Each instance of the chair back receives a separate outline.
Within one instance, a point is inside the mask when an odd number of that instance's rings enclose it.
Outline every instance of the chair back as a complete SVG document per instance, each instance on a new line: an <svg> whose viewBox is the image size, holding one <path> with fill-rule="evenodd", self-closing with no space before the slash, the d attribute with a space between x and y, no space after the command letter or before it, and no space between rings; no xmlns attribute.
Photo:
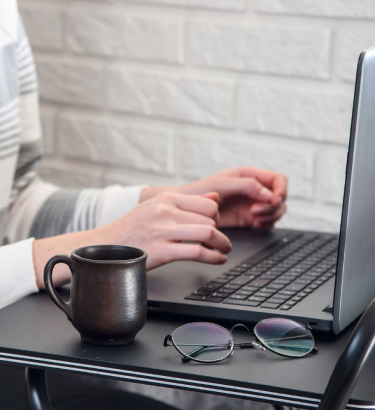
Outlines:
<svg viewBox="0 0 375 410"><path fill-rule="evenodd" d="M355 328L348 343L340 357L335 367L328 384L318 410L344 410L357 382L360 372L368 357L374 349L375 343L375 298L363 314Z"/></svg>

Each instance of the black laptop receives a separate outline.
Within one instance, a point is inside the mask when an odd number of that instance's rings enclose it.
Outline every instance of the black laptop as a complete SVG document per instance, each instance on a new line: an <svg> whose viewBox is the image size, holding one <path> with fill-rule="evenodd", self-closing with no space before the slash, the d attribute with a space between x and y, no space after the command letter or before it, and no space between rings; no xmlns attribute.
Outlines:
<svg viewBox="0 0 375 410"><path fill-rule="evenodd" d="M340 332L362 313L375 295L375 47L361 52L358 64L347 163L340 234L284 230L275 230L266 234L249 229L224 230L234 245L226 264L219 267L190 262L177 262L150 272L148 281L149 309L181 314L195 315L204 320L227 319L245 322L255 322L268 317L282 316L292 318L318 330Z"/></svg>

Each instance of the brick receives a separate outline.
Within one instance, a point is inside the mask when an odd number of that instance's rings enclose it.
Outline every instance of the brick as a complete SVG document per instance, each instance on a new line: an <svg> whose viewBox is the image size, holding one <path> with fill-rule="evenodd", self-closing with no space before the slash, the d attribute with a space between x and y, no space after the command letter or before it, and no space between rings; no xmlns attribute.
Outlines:
<svg viewBox="0 0 375 410"><path fill-rule="evenodd" d="M356 77L356 71L358 58L362 50L369 48L374 46L375 31L347 30L337 32L337 63L336 63L338 75L342 80L354 82Z"/></svg>
<svg viewBox="0 0 375 410"><path fill-rule="evenodd" d="M182 40L182 23L176 19L172 20L139 17L111 12L93 11L88 10L83 12L75 11L67 13L67 45L70 50L79 54L94 54L112 57L122 57L132 59L149 60L176 63L180 62L180 44Z"/></svg>
<svg viewBox="0 0 375 410"><path fill-rule="evenodd" d="M31 44L33 48L55 50L63 50L63 35L62 16L62 12L54 9L34 8L25 8L23 7L19 9Z"/></svg>
<svg viewBox="0 0 375 410"><path fill-rule="evenodd" d="M177 6L182 7L201 8L223 10L244 10L246 6L246 0L126 0L129 2L144 3L153 4L157 4L165 6Z"/></svg>
<svg viewBox="0 0 375 410"><path fill-rule="evenodd" d="M39 89L42 100L59 103L97 108L101 107L103 103L103 76L102 69L96 66L85 64L76 64L55 60L57 61L37 61L37 68L40 86Z"/></svg>
<svg viewBox="0 0 375 410"><path fill-rule="evenodd" d="M96 167L86 165L62 162L52 158L43 161L40 167L38 167L38 173L45 182L48 182L64 188L78 189L87 188L100 188L101 184L102 174L101 170Z"/></svg>
<svg viewBox="0 0 375 410"><path fill-rule="evenodd" d="M327 1L317 0L253 0L252 4L255 11L266 13L277 14L304 15L311 16L353 18L375 18L375 4L373 0L331 0Z"/></svg>
<svg viewBox="0 0 375 410"><path fill-rule="evenodd" d="M54 154L55 148L55 135L56 127L55 129L56 118L56 114L54 110L44 108L41 110L41 114L42 136L43 140L44 152L48 155Z"/></svg>
<svg viewBox="0 0 375 410"><path fill-rule="evenodd" d="M204 137L200 135L184 135L182 140L179 160L182 165L182 171L185 176L193 178L198 178L227 169L239 166L246 165L273 170L285 174L289 180L289 193L291 196L312 199L313 187L313 168L314 154L305 150L267 144L252 143L251 141L246 141L229 137Z"/></svg>
<svg viewBox="0 0 375 410"><path fill-rule="evenodd" d="M317 179L317 198L328 204L342 205L345 177L347 153L346 149L338 147L334 149L330 148L324 150L318 157L318 161L317 168L318 172Z"/></svg>
<svg viewBox="0 0 375 410"><path fill-rule="evenodd" d="M232 69L251 72L324 79L328 79L330 72L330 31L321 29L307 30L286 29L279 27L254 27L241 25L200 22L189 24L187 37L188 41L187 56L187 62L196 65L217 68Z"/></svg>
<svg viewBox="0 0 375 410"><path fill-rule="evenodd" d="M59 152L69 158L77 158L96 163L119 165L123 167L138 170L169 174L173 172L173 133L167 129L157 129L148 127L134 126L122 122L99 119L85 118L67 114L62 116L59 122Z"/></svg>
<svg viewBox="0 0 375 410"><path fill-rule="evenodd" d="M333 142L347 145L349 136L353 95L310 92L308 91L303 92L287 88L272 88L256 86L251 83L240 87L239 104L239 123L246 129L253 131L289 136L294 138Z"/></svg>
<svg viewBox="0 0 375 410"><path fill-rule="evenodd" d="M141 185L145 184L155 186L168 186L179 185L187 182L180 178L175 177L170 175L164 175L152 173L147 174L138 172L126 172L122 169L112 169L112 168L104 173L104 185L117 185L128 186Z"/></svg>
<svg viewBox="0 0 375 410"><path fill-rule="evenodd" d="M200 124L228 127L233 126L234 82L227 80L212 80L204 77L171 75L146 72L135 72L118 69L111 69L108 74L108 81L107 98L110 109L154 117L166 118Z"/></svg>
<svg viewBox="0 0 375 410"><path fill-rule="evenodd" d="M328 210L316 204L313 209L307 210L305 204L297 202L296 203L292 200L288 200L288 211L276 225L278 228L316 231L338 233L340 228L341 214L341 208L337 207L338 208Z"/></svg>

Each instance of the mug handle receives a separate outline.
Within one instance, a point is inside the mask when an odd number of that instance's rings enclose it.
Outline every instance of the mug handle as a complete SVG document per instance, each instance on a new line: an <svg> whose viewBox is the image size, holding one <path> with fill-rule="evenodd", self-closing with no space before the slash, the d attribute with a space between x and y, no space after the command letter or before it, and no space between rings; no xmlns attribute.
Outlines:
<svg viewBox="0 0 375 410"><path fill-rule="evenodd" d="M68 302L63 301L59 295L57 294L52 281L52 273L54 268L56 264L61 263L65 263L69 268L72 274L74 273L74 262L69 256L65 255L56 255L49 260L46 265L44 271L44 280L45 288L52 300L66 315L69 320L72 321L72 310L70 301Z"/></svg>

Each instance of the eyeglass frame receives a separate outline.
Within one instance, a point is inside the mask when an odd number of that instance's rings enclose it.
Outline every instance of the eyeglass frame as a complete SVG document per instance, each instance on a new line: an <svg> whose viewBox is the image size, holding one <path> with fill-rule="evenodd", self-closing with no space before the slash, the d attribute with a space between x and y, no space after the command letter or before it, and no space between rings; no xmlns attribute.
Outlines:
<svg viewBox="0 0 375 410"><path fill-rule="evenodd" d="M288 358L297 358L295 359L303 358L311 354L315 354L319 352L319 348L315 346L315 340L311 331L312 327L290 319L284 319L290 321L291 321L300 325L310 332L313 343L313 347L305 354L301 356L290 356L277 352L266 346L256 337L255 329L258 325L270 319L269 318L261 320L254 326L252 332L245 324L235 324L230 330L218 324L210 322L195 322L187 323L178 327L170 334L165 337L163 345L165 347L169 347L173 346L182 356L181 361L184 362L195 361L201 363L216 363L221 362L233 355L235 347L244 348L253 348L264 351L268 350L280 356ZM173 334L178 330L188 325L200 324L205 323L219 327L226 331L231 335L232 339L229 353L224 358L212 360L201 360L189 356L180 349L179 349L173 339ZM238 327L244 327L248 332L250 337L254 337L256 341L245 343L236 344L234 341L233 330ZM215 347L210 345L201 347ZM173 344L168 344L169 341Z"/></svg>

